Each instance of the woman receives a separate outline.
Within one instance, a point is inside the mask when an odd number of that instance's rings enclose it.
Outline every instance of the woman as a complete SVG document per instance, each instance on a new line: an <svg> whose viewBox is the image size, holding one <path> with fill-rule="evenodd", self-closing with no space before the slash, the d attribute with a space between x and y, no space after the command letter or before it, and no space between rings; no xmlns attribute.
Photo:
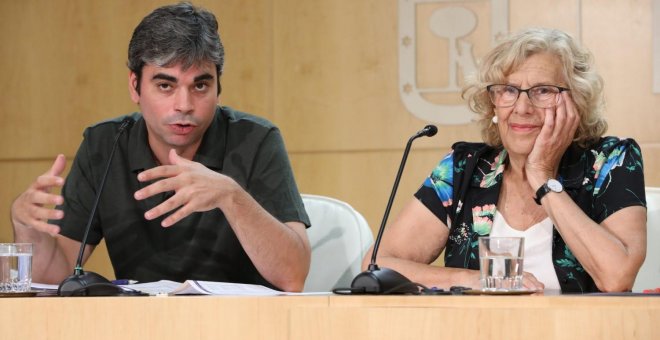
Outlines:
<svg viewBox="0 0 660 340"><path fill-rule="evenodd" d="M593 69L591 55L566 34L557 30L531 28L505 40L484 58L475 81L467 86L464 92L471 108L478 113L485 143L456 143L451 153L442 160L384 235L379 252L378 265L396 270L413 281L429 286L459 286L480 287L479 261L477 239L482 236L525 236L524 287L531 290L560 289L564 292L625 291L631 289L646 252L646 215L641 150L634 140L602 136L608 126L600 115L602 104L602 80ZM429 265L445 250L445 268ZM368 263L371 253L365 257L364 266Z"/></svg>

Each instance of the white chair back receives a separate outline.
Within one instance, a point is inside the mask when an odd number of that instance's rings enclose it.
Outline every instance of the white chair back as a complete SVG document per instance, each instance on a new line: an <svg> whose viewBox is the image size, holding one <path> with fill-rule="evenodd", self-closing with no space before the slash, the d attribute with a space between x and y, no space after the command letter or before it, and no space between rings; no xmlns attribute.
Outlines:
<svg viewBox="0 0 660 340"><path fill-rule="evenodd" d="M311 227L307 230L312 250L310 270L304 288L304 292L327 292L335 288L348 288L355 276L361 272L361 262L366 252L373 242L373 235L364 217L347 203L329 197L306 194L302 194L304 204L311 221Z"/></svg>
<svg viewBox="0 0 660 340"><path fill-rule="evenodd" d="M646 187L647 216L647 249L646 258L636 278L633 288L633 292L640 292L646 289L652 289L660 287L660 188L652 187Z"/></svg>

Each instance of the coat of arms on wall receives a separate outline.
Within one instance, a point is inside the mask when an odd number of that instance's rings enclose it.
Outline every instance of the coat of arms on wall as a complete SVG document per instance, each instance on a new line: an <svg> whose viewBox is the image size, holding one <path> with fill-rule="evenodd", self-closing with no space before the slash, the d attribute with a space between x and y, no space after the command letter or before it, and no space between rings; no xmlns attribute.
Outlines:
<svg viewBox="0 0 660 340"><path fill-rule="evenodd" d="M420 119L446 125L465 124L470 123L475 117L461 98L462 81L476 70L475 48L481 45L485 51L495 44L498 39L508 34L508 0L485 0L463 1L433 0L399 0L399 90L402 101L407 110Z"/></svg>

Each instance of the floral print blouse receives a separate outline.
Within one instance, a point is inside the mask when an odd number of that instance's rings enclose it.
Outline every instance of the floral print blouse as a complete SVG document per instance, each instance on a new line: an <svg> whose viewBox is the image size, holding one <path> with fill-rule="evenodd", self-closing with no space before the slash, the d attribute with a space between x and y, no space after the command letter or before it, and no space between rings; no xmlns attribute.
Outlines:
<svg viewBox="0 0 660 340"><path fill-rule="evenodd" d="M460 142L453 145L452 151L441 160L415 195L422 203L451 229L445 249L445 266L461 268L478 269L478 237L489 235L492 226L498 200L504 168L507 163L507 151L501 148L496 149L481 143ZM646 206L642 156L638 144L632 139L621 139L614 137L604 137L586 149L573 144L567 150L561 160L558 179L563 184L564 189L581 209L595 222L600 223L613 213L627 206ZM552 260L563 292L594 292L598 290L594 282L567 246L555 227L553 231Z"/></svg>

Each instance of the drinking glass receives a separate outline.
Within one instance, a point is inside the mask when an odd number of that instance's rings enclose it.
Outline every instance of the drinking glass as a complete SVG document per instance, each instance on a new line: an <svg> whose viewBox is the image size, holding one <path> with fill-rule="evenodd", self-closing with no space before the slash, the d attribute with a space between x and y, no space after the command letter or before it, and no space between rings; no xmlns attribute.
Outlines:
<svg viewBox="0 0 660 340"><path fill-rule="evenodd" d="M33 245L30 243L0 243L0 293L10 293L27 292L31 290L32 249Z"/></svg>
<svg viewBox="0 0 660 340"><path fill-rule="evenodd" d="M487 291L502 291L521 290L523 279L524 237L480 237L478 241L480 262L480 275L482 290Z"/></svg>

